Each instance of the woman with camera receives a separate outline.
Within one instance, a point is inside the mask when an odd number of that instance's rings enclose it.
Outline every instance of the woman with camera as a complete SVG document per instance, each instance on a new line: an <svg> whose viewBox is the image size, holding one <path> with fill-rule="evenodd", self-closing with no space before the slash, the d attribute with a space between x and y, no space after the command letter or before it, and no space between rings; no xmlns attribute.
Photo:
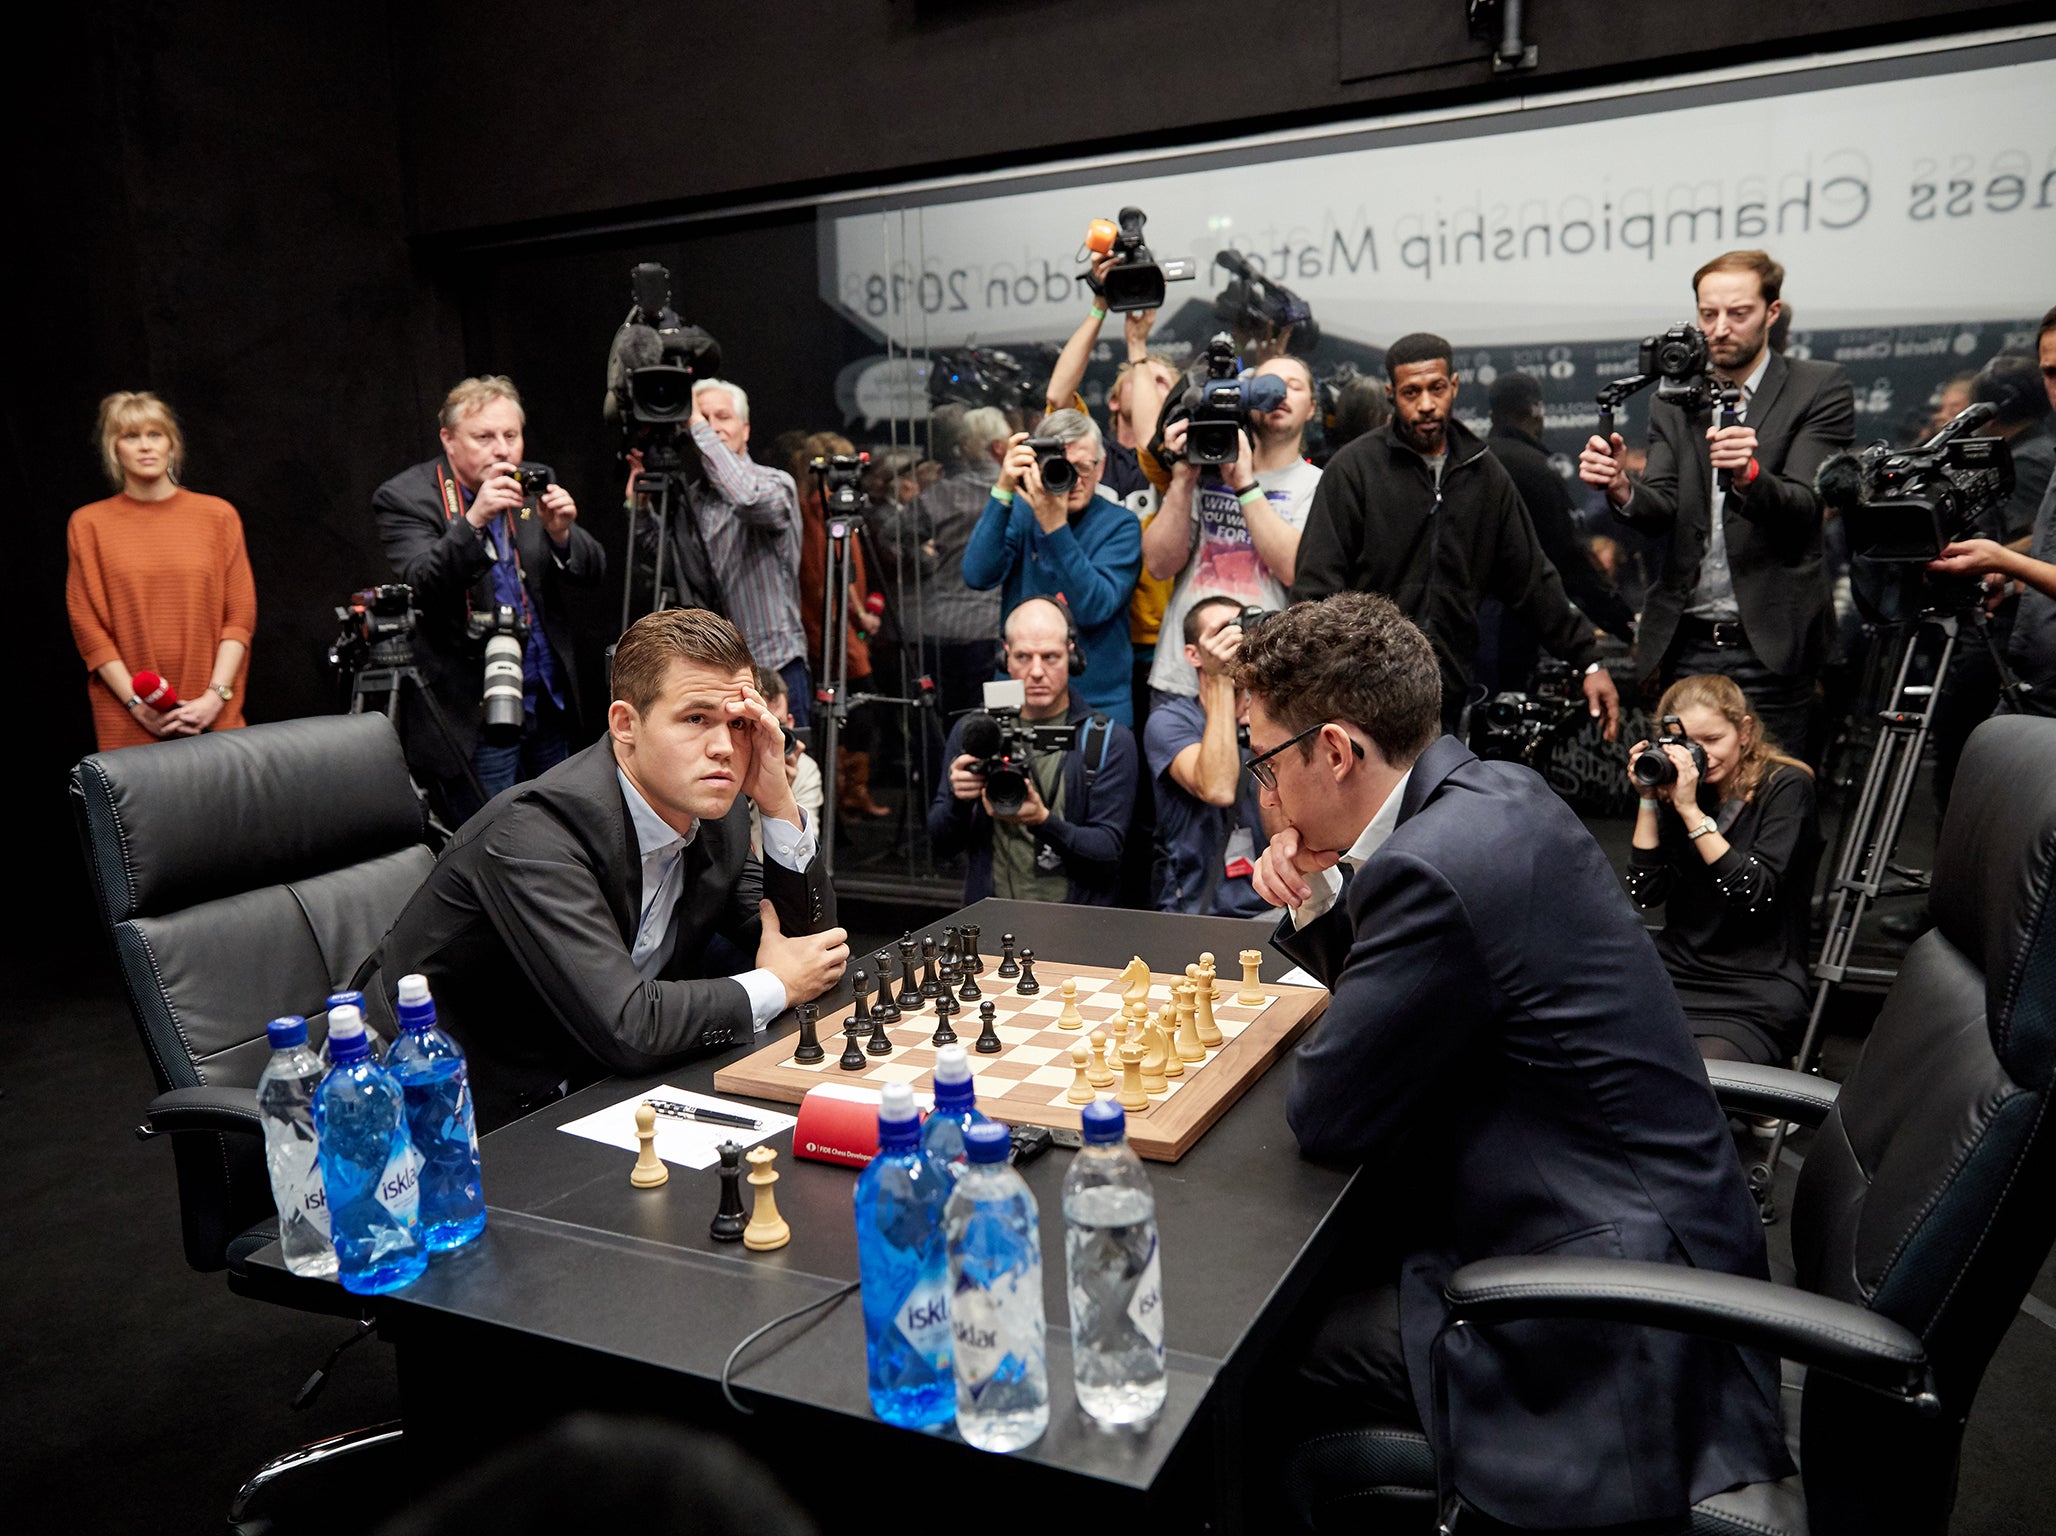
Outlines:
<svg viewBox="0 0 2056 1536"><path fill-rule="evenodd" d="M1625 882L1637 907L1665 906L1665 926L1655 939L1704 1058L1770 1064L1792 1056L1809 1010L1807 951L1811 888L1821 848L1811 770L1767 739L1738 686L1724 675L1693 675L1678 680L1664 693L1658 713L1676 726L1630 752L1629 775L1641 796Z"/></svg>
<svg viewBox="0 0 2056 1536"><path fill-rule="evenodd" d="M104 469L117 494L74 511L68 526L67 609L80 656L99 684L89 686L98 747L103 750L243 726L242 690L256 614L254 583L238 514L227 501L193 493L179 484L184 455L182 434L170 408L150 392L116 392L100 403L98 437Z"/></svg>

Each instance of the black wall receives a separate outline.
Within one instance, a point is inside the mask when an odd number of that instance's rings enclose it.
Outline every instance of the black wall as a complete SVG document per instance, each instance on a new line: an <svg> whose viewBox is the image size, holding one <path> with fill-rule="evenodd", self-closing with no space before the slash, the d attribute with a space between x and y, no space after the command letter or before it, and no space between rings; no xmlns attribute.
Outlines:
<svg viewBox="0 0 2056 1536"><path fill-rule="evenodd" d="M621 220L1124 144L1188 142L1261 126L1368 114L1428 100L1515 93L1981 24L2034 10L1943 0L1739 0L1720 6L1531 0L1526 33L1541 49L1537 73L1497 79L1458 25L1459 1L889 0L715 8L646 0L308 8L115 0L41 15L41 51L13 55L16 115L35 126L12 159L11 236L2 252L14 325L5 388L7 440L18 479L16 614L19 860L52 899L28 903L34 919L75 927L81 887L62 776L91 743L84 679L63 617L64 518L105 491L89 437L95 401L112 388L156 388L180 410L189 433L189 484L234 501L244 517L261 603L247 706L254 721L332 708L324 654L337 598L383 571L366 507L377 482L433 450L433 408L451 381L472 370L513 371L531 402L531 451L560 465L598 534L618 542L614 465L598 413L606 339L626 306L625 266L653 255L671 263L753 396L759 442L785 427L833 423L830 383L849 339L816 300L811 215L798 210L655 231L604 233ZM619 607L616 587L581 626L602 639Z"/></svg>

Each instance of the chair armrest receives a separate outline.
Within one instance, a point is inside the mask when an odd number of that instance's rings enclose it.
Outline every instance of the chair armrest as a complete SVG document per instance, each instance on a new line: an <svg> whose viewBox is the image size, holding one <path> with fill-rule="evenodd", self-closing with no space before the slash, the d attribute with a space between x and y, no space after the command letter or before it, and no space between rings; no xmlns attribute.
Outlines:
<svg viewBox="0 0 2056 1536"><path fill-rule="evenodd" d="M262 1122L254 1089L222 1086L175 1088L155 1097L147 1109L147 1123L152 1132L211 1131L261 1135Z"/></svg>
<svg viewBox="0 0 2056 1536"><path fill-rule="evenodd" d="M1722 1108L1752 1114L1769 1115L1817 1129L1837 1101L1840 1085L1812 1073L1732 1061L1707 1061L1704 1066Z"/></svg>
<svg viewBox="0 0 2056 1536"><path fill-rule="evenodd" d="M1487 1324L1548 1317L1580 1317L1660 1327L1775 1351L1782 1357L1900 1397L1927 1413L1939 1412L1922 1339L1892 1319L1848 1303L1758 1279L1659 1263L1539 1255L1478 1260L1461 1268L1444 1287L1450 1321Z"/></svg>

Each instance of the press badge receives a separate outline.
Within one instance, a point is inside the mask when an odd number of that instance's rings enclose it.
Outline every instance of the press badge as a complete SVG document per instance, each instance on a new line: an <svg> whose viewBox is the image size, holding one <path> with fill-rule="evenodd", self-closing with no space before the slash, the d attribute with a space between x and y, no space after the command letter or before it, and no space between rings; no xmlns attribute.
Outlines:
<svg viewBox="0 0 2056 1536"><path fill-rule="evenodd" d="M1246 878L1253 874L1255 853L1253 835L1247 827L1237 827L1230 835L1224 853L1224 877L1228 879Z"/></svg>

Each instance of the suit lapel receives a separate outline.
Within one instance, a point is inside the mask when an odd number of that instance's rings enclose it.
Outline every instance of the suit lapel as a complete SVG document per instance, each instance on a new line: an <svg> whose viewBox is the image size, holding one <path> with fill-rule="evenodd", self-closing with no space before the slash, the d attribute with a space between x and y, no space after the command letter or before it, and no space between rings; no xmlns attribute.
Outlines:
<svg viewBox="0 0 2056 1536"><path fill-rule="evenodd" d="M1433 741L1415 762L1402 800L1397 825L1403 825L1425 805L1443 780L1460 767L1475 760L1475 755L1461 742L1452 736L1444 735Z"/></svg>
<svg viewBox="0 0 2056 1536"><path fill-rule="evenodd" d="M1788 363L1781 353L1772 352L1766 365L1763 379L1753 398L1748 402L1745 422L1762 437L1787 380L1790 371Z"/></svg>

